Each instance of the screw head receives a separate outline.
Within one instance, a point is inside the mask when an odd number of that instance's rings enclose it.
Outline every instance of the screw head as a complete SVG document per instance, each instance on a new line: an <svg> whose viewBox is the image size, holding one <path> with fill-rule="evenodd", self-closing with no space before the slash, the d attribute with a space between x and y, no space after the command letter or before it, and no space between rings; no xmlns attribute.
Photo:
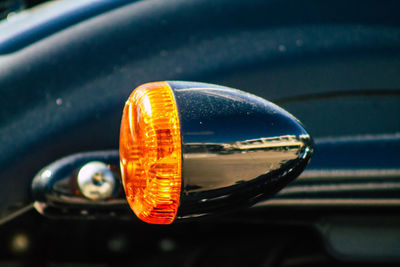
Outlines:
<svg viewBox="0 0 400 267"><path fill-rule="evenodd" d="M107 165L101 162L97 161L93 161L88 163L81 167L78 173L77 178L77 183L80 190L83 195L87 198L93 200L104 200L112 196L115 189L116 184L115 177L113 173Z"/></svg>

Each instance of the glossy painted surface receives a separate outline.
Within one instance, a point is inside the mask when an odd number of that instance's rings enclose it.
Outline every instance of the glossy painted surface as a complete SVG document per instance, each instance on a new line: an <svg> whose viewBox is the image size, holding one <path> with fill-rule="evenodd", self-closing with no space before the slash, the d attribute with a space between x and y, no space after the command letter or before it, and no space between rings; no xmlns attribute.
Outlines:
<svg viewBox="0 0 400 267"><path fill-rule="evenodd" d="M95 0L86 0L74 1L62 0L60 1L54 1L43 4L33 9L27 10L11 16L7 19L0 21L0 32L3 32L0 36L0 55L14 52L51 35L63 29L115 8L131 2L127 0L105 0L101 1Z"/></svg>
<svg viewBox="0 0 400 267"><path fill-rule="evenodd" d="M202 83L180 82L168 82L174 91L180 117L183 148L183 181L181 199L181 204L178 211L178 217L183 218L213 214L236 209L243 206L249 206L262 199L270 197L293 179L304 169L311 157L313 151L311 138L301 125L299 121L282 109L271 103L259 97L231 88Z"/></svg>

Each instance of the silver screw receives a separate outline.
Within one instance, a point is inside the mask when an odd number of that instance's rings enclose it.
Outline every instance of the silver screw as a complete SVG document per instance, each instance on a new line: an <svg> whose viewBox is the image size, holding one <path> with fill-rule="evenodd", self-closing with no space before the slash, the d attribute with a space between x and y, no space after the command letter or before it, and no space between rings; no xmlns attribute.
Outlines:
<svg viewBox="0 0 400 267"><path fill-rule="evenodd" d="M85 197L92 200L104 200L111 197L116 185L115 177L113 173L107 165L102 162L97 161L93 161L86 164L79 170L77 177L77 182L80 190Z"/></svg>

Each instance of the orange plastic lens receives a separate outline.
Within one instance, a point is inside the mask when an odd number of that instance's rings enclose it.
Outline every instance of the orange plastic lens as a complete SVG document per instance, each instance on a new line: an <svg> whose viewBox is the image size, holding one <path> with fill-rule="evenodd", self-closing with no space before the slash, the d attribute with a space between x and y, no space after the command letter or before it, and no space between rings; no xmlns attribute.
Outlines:
<svg viewBox="0 0 400 267"><path fill-rule="evenodd" d="M178 114L172 90L166 82L155 82L140 86L134 90L125 105L121 124L120 141L120 159L122 178L125 191L130 207L139 218L146 222L156 224L169 224L174 221L179 204L181 187L181 168L182 162L180 128Z"/></svg>

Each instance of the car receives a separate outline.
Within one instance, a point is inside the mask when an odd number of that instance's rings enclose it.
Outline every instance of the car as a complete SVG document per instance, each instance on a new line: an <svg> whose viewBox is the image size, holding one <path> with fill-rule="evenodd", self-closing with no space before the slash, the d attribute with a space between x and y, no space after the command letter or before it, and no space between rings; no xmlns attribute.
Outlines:
<svg viewBox="0 0 400 267"><path fill-rule="evenodd" d="M400 102L400 33L397 1L317 1L203 0L139 1L117 0L47 1L33 7L33 1L9 1L4 1L0 29L0 186L0 262L2 266L25 265L67 265L97 266L112 265L163 266L363 266L397 265L400 260L399 196ZM239 179L234 182L239 187L252 186L251 194L234 203L218 198L219 208L211 205L205 214L199 199L187 209L191 216L181 216L168 225L147 224L136 217L125 200L124 183L106 177L119 177L119 142L121 118L125 103L135 88L158 81L167 81L173 90L180 86L178 81L194 82L196 87L236 92L245 99L249 93L267 100L255 100L276 107L277 114L293 114L285 116L312 136L303 146L311 151L297 172L279 186L266 189ZM271 141L278 145L277 153L287 154L291 148L278 142L291 142L293 135L258 136L232 141L234 132L221 127L230 143L226 146L209 141L207 151L222 151L225 158L242 148L251 149ZM113 190L104 190L106 198L84 191L79 179L83 166L95 162L103 171L93 181L100 185L110 180ZM235 103L228 109L230 126L245 134L256 125L236 116ZM216 158L205 165L216 164L220 176L232 177L232 172L219 166ZM209 111L185 98L185 110ZM256 169L256 161L245 160L240 170ZM193 143L190 148L199 155L205 143ZM191 169L209 178L196 163Z"/></svg>

